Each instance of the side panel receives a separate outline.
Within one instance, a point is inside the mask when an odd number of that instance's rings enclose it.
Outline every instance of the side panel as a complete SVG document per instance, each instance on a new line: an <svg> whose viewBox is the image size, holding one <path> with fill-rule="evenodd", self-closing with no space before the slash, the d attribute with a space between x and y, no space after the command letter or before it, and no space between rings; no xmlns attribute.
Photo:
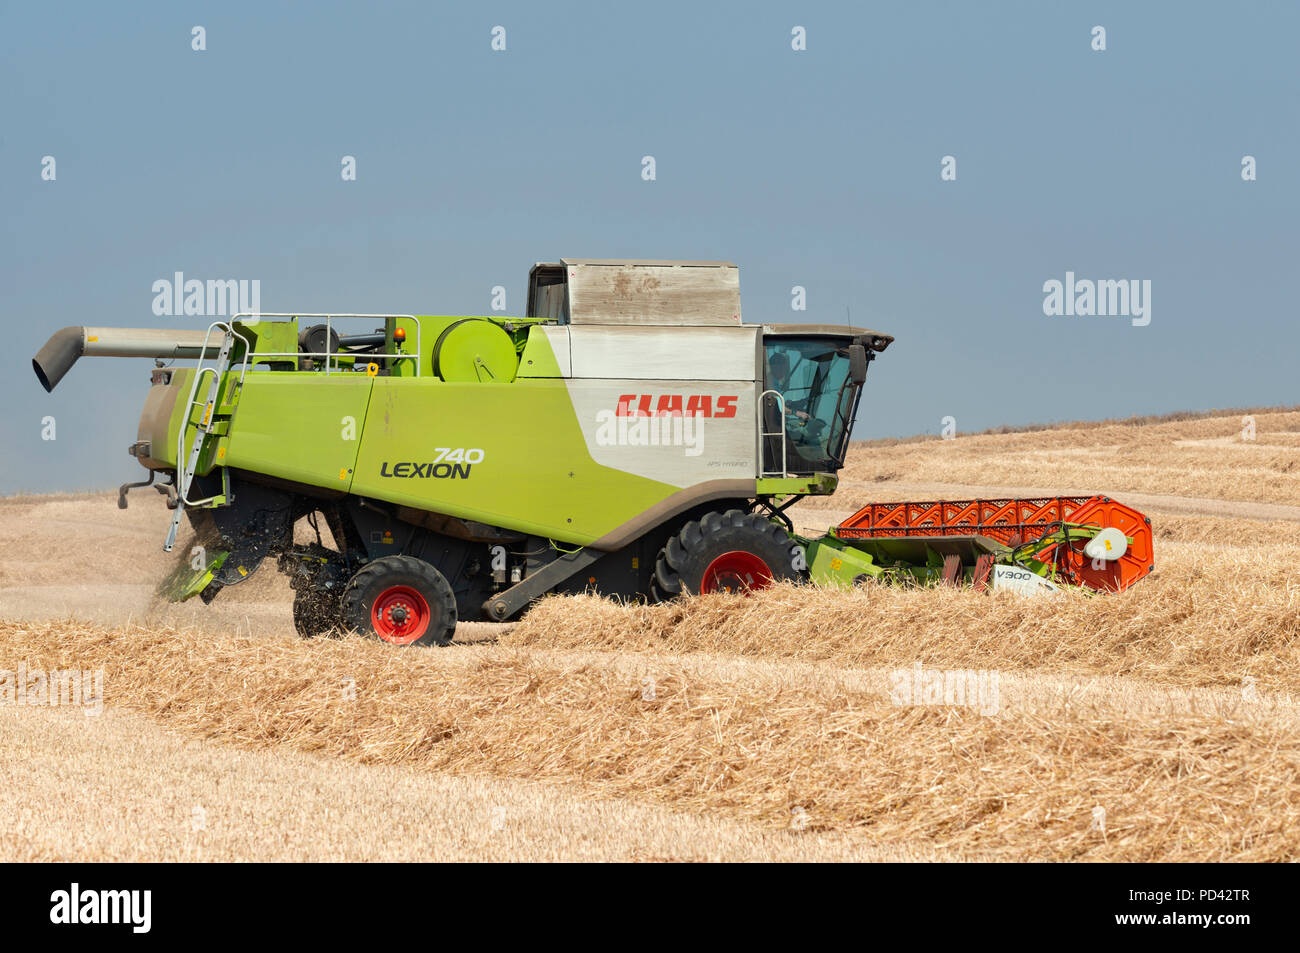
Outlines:
<svg viewBox="0 0 1300 953"><path fill-rule="evenodd" d="M230 437L218 451L218 463L343 492L350 489L372 388L377 379L349 371L330 375L249 371L235 411ZM398 379L404 387L416 385L416 381Z"/></svg>
<svg viewBox="0 0 1300 953"><path fill-rule="evenodd" d="M758 327L638 327L618 328L571 326L569 331L573 378L640 380L683 380L754 381L760 378Z"/></svg>
<svg viewBox="0 0 1300 953"><path fill-rule="evenodd" d="M757 404L761 341L756 327L572 327L568 328L573 371L569 391L590 453L602 464L683 488L714 480L754 479L757 474Z"/></svg>
<svg viewBox="0 0 1300 953"><path fill-rule="evenodd" d="M548 537L570 544L588 544L671 495L676 486L602 465L590 453L564 380L519 379L509 384L399 380L376 377L351 491L357 494Z"/></svg>
<svg viewBox="0 0 1300 953"><path fill-rule="evenodd" d="M741 315L738 270L734 264L723 262L691 262L564 259L569 319L572 324L629 325L740 325Z"/></svg>
<svg viewBox="0 0 1300 953"><path fill-rule="evenodd" d="M756 393L754 381L696 381L662 380L613 381L574 379L566 383L590 455L601 465L643 475L679 489L716 479L754 479L756 475Z"/></svg>
<svg viewBox="0 0 1300 953"><path fill-rule="evenodd" d="M549 378L568 377L573 374L570 354L569 329L563 326L547 325L536 325L529 329L529 337L520 358L518 377L531 378Z"/></svg>

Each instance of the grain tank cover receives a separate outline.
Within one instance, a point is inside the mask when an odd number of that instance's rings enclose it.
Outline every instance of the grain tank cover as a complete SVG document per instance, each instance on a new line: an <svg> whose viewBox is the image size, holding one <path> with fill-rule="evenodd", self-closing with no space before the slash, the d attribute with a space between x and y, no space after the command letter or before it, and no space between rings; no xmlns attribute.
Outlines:
<svg viewBox="0 0 1300 953"><path fill-rule="evenodd" d="M718 261L611 260L605 259L562 259L557 263L539 263L530 272L528 315L575 325L707 326L738 326L741 322L738 269L734 263Z"/></svg>

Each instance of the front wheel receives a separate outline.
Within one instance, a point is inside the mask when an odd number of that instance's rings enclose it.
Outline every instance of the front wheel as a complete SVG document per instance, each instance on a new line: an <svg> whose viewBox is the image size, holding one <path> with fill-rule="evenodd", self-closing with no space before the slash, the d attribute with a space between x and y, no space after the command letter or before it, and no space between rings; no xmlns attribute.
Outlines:
<svg viewBox="0 0 1300 953"><path fill-rule="evenodd" d="M721 513L708 513L699 520L687 523L678 534L670 538L657 559L651 592L656 601L665 601L684 593L741 592L765 588L780 580L795 580L799 578L794 542L781 527L759 515L734 509Z"/></svg>
<svg viewBox="0 0 1300 953"><path fill-rule="evenodd" d="M410 556L387 556L370 562L354 575L345 588L342 599L342 619L344 627L398 646L450 644L456 627L457 611L453 592L445 577L432 565Z"/></svg>

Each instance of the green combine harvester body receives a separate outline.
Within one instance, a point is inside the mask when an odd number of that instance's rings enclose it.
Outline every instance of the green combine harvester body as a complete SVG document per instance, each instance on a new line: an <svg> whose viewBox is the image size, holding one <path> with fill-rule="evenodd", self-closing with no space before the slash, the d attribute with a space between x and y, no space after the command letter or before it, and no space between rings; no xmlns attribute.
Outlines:
<svg viewBox="0 0 1300 953"><path fill-rule="evenodd" d="M637 262L566 259L531 270L528 317L403 315L235 315L200 332L70 327L55 334L32 363L47 390L83 355L150 356L157 361L131 453L149 472L148 480L121 488L156 485L175 511L165 547L172 549L183 513L192 521L197 540L163 588L171 598L212 598L274 557L295 588L294 620L303 636L352 627L400 644L447 642L458 620L507 620L545 593L589 591L656 601L689 592L741 589L787 578L841 585L907 570L919 582L934 576L932 562L873 540L798 537L784 510L799 499L835 491L869 362L893 340L887 334L845 326L744 324L735 265L719 262ZM305 519L314 541L295 542L294 527Z"/></svg>

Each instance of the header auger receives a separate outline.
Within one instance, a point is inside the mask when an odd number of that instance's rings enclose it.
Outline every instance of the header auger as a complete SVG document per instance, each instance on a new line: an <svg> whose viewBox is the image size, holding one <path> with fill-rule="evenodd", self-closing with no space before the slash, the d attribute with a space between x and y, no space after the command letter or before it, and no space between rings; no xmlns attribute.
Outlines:
<svg viewBox="0 0 1300 953"><path fill-rule="evenodd" d="M742 323L737 270L732 263L563 259L531 269L526 317L307 314L237 315L199 330L67 328L55 333L32 362L41 384L50 391L81 356L143 356L157 359L131 454L150 472L147 480L121 487L156 486L175 512L163 546L172 549L184 513L198 536L163 589L172 597L212 599L274 558L295 589L294 621L303 636L351 628L400 645L449 642L458 619L504 621L544 594L586 591L661 601L682 594L755 588L782 579L849 585L866 578L948 581L1023 589L1028 576L1044 587L1125 588L1150 570L1152 536L1142 515L1105 498L872 505L819 539L797 537L785 511L802 497L834 493L870 362L893 341L888 334L847 326ZM305 519L316 540L295 543L294 526Z"/></svg>

